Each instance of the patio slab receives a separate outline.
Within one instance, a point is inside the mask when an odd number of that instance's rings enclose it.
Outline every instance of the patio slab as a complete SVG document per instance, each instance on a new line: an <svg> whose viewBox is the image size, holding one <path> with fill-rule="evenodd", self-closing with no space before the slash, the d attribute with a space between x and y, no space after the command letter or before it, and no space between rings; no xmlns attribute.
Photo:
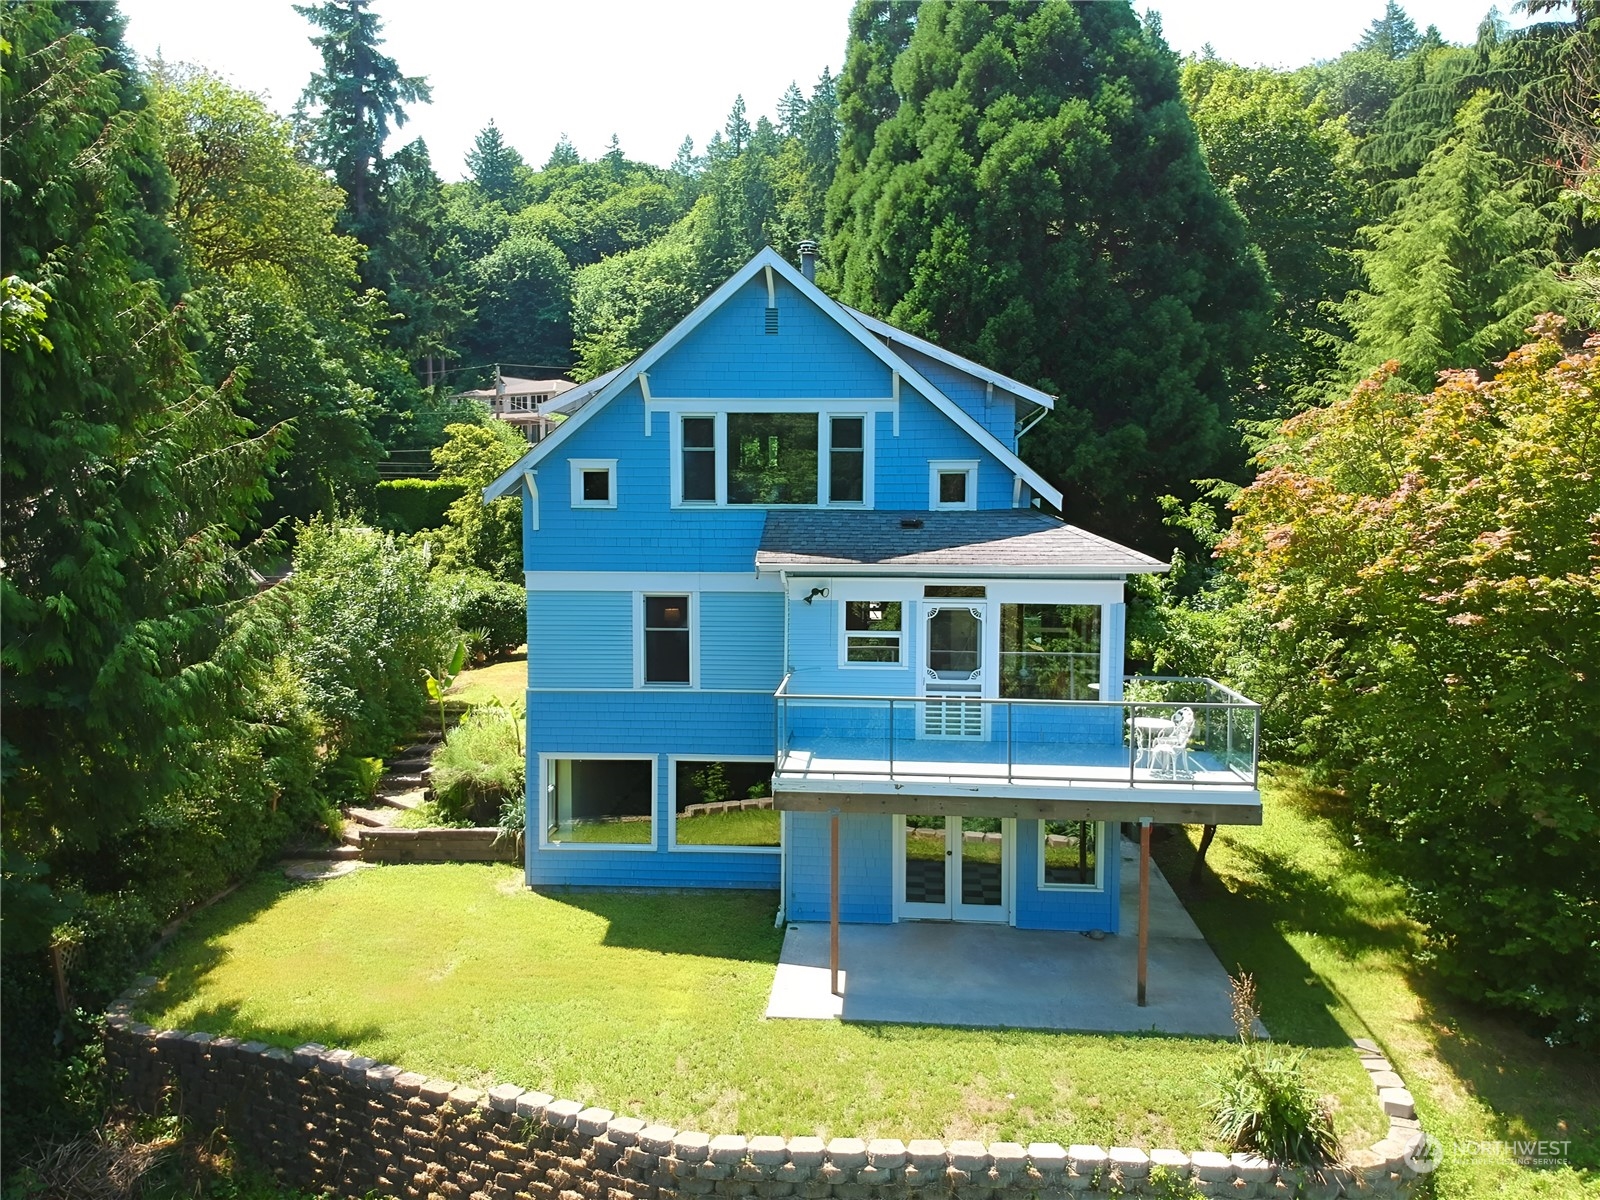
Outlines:
<svg viewBox="0 0 1600 1200"><path fill-rule="evenodd" d="M839 1019L850 1021L1105 1032L1147 1032L1233 1038L1227 974L1155 864L1151 863L1147 1006L1136 1005L1138 869L1136 845L1122 841L1121 935L1096 940L1076 932L1021 930L999 925L915 921L889 925L840 925L841 997L830 994L827 924L793 923L788 927L766 1013L768 1018Z"/></svg>

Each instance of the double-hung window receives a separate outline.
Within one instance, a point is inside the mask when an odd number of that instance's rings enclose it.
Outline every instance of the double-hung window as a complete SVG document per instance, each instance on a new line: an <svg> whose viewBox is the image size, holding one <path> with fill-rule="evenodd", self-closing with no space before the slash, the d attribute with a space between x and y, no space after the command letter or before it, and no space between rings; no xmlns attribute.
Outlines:
<svg viewBox="0 0 1600 1200"><path fill-rule="evenodd" d="M844 636L844 661L846 665L898 665L902 663L903 620L901 601L850 600L843 603Z"/></svg>
<svg viewBox="0 0 1600 1200"><path fill-rule="evenodd" d="M865 467L864 416L834 416L829 419L829 503L862 503L864 499Z"/></svg>
<svg viewBox="0 0 1600 1200"><path fill-rule="evenodd" d="M688 595L646 595L643 599L643 682L648 685L671 685L686 686L691 683L691 634Z"/></svg>
<svg viewBox="0 0 1600 1200"><path fill-rule="evenodd" d="M681 501L716 503L717 497L716 418L711 416L684 416L681 427Z"/></svg>

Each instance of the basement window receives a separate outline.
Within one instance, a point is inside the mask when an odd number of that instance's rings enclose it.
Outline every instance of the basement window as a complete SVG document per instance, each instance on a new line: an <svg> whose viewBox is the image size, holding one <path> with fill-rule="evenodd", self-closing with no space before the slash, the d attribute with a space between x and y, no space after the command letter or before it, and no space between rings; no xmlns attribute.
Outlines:
<svg viewBox="0 0 1600 1200"><path fill-rule="evenodd" d="M673 845L679 848L710 849L751 848L774 849L780 845L780 814L773 808L772 789L773 762L770 757L753 760L674 759L672 771L673 805L674 814Z"/></svg>
<svg viewBox="0 0 1600 1200"><path fill-rule="evenodd" d="M553 846L631 846L646 849L654 845L653 816L655 764L654 758L546 758L544 827L546 843Z"/></svg>
<svg viewBox="0 0 1600 1200"><path fill-rule="evenodd" d="M1100 868L1100 848L1105 824L1098 822L1074 822L1040 821L1039 826L1039 888L1046 890L1074 890L1097 889L1102 886Z"/></svg>

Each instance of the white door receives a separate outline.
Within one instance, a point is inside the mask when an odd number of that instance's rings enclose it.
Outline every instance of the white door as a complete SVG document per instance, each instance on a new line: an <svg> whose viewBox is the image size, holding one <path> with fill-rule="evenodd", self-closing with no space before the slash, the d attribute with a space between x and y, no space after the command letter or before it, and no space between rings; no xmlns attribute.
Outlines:
<svg viewBox="0 0 1600 1200"><path fill-rule="evenodd" d="M1010 820L911 816L898 819L898 853L901 867L901 917L907 919L1003 922L1008 921L1009 847Z"/></svg>
<svg viewBox="0 0 1600 1200"><path fill-rule="evenodd" d="M982 739L986 733L986 705L961 701L962 697L978 698L991 694L988 683L986 623L987 605L982 601L958 599L924 606L923 692L926 697L951 697L923 704L920 732L922 737Z"/></svg>

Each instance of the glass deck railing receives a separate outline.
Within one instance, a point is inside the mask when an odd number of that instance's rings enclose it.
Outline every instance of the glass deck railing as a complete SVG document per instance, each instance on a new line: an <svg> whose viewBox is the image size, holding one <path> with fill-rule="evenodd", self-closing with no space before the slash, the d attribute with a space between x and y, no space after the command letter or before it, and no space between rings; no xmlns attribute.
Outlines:
<svg viewBox="0 0 1600 1200"><path fill-rule="evenodd" d="M1054 786L1102 785L1256 787L1261 706L1210 678L1138 676L1124 680L1124 700L1062 700L1009 698L819 695L792 692L788 676L775 692L775 772L784 779L846 779Z"/></svg>

